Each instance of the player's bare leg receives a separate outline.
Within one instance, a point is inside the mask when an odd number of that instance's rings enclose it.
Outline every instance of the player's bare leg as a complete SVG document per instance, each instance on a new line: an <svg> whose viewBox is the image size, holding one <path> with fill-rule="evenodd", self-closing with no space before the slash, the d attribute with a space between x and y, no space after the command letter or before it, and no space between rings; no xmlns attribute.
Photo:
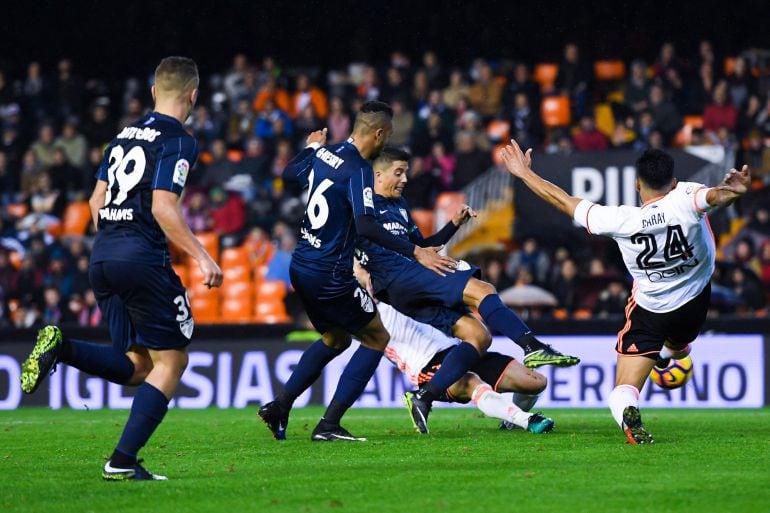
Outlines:
<svg viewBox="0 0 770 513"><path fill-rule="evenodd" d="M525 354L524 363L527 367L534 368L545 365L552 365L566 367L575 365L581 361L577 357L566 355L539 341L531 332L528 326L511 310L503 304L494 286L477 278L471 278L467 283L463 292L463 300L466 305L477 308L484 321L490 328L503 334L521 347Z"/></svg>
<svg viewBox="0 0 770 513"><path fill-rule="evenodd" d="M639 412L639 394L655 362L653 359L640 356L630 356L618 355L616 375L616 385L609 397L609 406L614 419L625 433L629 443L637 445L654 443L654 439L645 428Z"/></svg>

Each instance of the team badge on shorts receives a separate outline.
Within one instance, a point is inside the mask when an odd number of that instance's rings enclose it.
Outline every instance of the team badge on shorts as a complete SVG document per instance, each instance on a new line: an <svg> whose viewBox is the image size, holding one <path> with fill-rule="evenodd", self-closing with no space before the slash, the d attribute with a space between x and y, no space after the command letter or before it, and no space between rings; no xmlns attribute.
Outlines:
<svg viewBox="0 0 770 513"><path fill-rule="evenodd" d="M182 187L185 185L189 170L190 166L188 161L185 159L181 159L176 162L174 169L173 182L177 184Z"/></svg>
<svg viewBox="0 0 770 513"><path fill-rule="evenodd" d="M368 313L372 313L374 310L374 305L372 299L367 292L363 289L359 287L354 292L354 296L359 298L362 310Z"/></svg>
<svg viewBox="0 0 770 513"><path fill-rule="evenodd" d="M180 322L180 330L185 337L189 340L192 336L194 327L194 320L191 316L190 318L184 321Z"/></svg>
<svg viewBox="0 0 770 513"><path fill-rule="evenodd" d="M465 271L470 270L471 267L470 264L463 260L458 260L457 262L457 266L456 270L459 271Z"/></svg>

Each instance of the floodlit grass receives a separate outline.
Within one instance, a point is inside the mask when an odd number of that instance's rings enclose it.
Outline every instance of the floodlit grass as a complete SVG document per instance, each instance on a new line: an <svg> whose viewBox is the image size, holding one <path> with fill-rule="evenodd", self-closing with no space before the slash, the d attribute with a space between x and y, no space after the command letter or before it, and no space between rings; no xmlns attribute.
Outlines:
<svg viewBox="0 0 770 513"><path fill-rule="evenodd" d="M312 443L309 435L321 413L321 408L297 409L292 416L286 442L276 442L255 415L256 408L240 410L172 410L142 454L149 470L169 476L170 482L102 482L100 469L120 434L127 412L30 409L0 412L0 511L113 512L350 512L566 512L770 511L770 410L643 410L644 421L657 440L653 447L629 446L606 410L552 410L544 412L556 420L556 431L547 435L497 431L497 422L470 409L436 410L431 417L432 435L422 437L413 432L405 411L356 409L347 413L345 425L356 435L369 437L368 443Z"/></svg>

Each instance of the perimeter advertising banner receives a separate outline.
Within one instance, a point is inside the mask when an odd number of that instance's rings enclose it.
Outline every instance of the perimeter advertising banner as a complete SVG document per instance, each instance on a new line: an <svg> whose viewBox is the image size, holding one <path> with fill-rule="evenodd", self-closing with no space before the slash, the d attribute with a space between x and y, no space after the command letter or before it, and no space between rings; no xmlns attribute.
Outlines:
<svg viewBox="0 0 770 513"><path fill-rule="evenodd" d="M253 407L271 400L290 375L306 346L274 340L257 343L242 341L203 341L192 344L189 364L173 406L181 408L238 408ZM704 335L697 340L692 355L696 371L692 379L682 390L666 391L648 383L642 392L643 404L648 407L743 408L762 407L765 403L765 358L763 337L759 335ZM34 395L22 395L19 382L21 363L30 347L30 343L5 343L0 346L0 409L14 409L24 406L46 406L54 409L67 408L79 409L130 408L132 389L82 374L76 369L60 365L57 370ZM562 351L577 355L583 360L579 366L571 368L541 367L549 383L538 404L538 408L557 408L604 407L614 383L615 363L615 336L541 337ZM406 379L384 359L356 407L401 407L401 394L412 388ZM328 403L333 395L339 375L356 347L355 342L352 347L329 365L317 383L297 400L296 406ZM492 350L521 357L521 350L507 339L495 338Z"/></svg>
<svg viewBox="0 0 770 513"><path fill-rule="evenodd" d="M620 150L605 152L579 152L567 155L534 154L532 167L540 176L562 188L571 195L606 205L639 205L638 195L635 184L636 178L635 162L641 153L633 151ZM515 190L516 234L535 235L546 230L565 231L572 227L571 220L551 207L529 190L520 180L515 180ZM714 185L723 176L725 167L729 167L724 152L720 151L715 154L705 154L692 150L673 150L669 152L675 161L675 176L680 180L691 180Z"/></svg>

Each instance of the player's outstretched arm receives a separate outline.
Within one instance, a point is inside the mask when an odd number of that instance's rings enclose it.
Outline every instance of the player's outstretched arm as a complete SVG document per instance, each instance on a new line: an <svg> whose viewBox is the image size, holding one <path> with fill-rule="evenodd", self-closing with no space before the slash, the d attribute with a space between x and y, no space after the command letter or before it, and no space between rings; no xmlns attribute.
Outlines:
<svg viewBox="0 0 770 513"><path fill-rule="evenodd" d="M415 244L421 247L442 246L448 242L457 231L459 227L466 223L472 218L476 217L477 213L469 206L464 204L447 224L440 230L434 234L426 238L422 237L418 230L413 231L409 236L410 240Z"/></svg>
<svg viewBox="0 0 770 513"><path fill-rule="evenodd" d="M706 197L706 201L713 207L720 207L728 205L732 203L748 191L751 181L750 172L748 166L744 165L739 172L735 168L726 174L722 182L718 185L708 190Z"/></svg>
<svg viewBox="0 0 770 513"><path fill-rule="evenodd" d="M313 156L316 150L326 142L326 138L327 128L313 132L306 138L306 147L298 154L289 161L282 174L283 179L289 181L300 181L303 185L307 185L308 176L311 169Z"/></svg>
<svg viewBox="0 0 770 513"><path fill-rule="evenodd" d="M185 222L180 209L177 194L173 192L161 189L154 189L152 199L152 214L169 240L175 244L196 260L204 277L203 284L209 287L218 287L222 284L223 274L219 267L195 237Z"/></svg>
<svg viewBox="0 0 770 513"><path fill-rule="evenodd" d="M574 216L575 208L582 199L571 196L554 184L540 177L530 168L531 160L531 148L524 154L515 140L511 139L511 144L502 149L502 159L507 170L513 175L521 179L527 187L544 200L571 217Z"/></svg>
<svg viewBox="0 0 770 513"><path fill-rule="evenodd" d="M89 205L95 230L98 230L98 220L99 210L104 207L108 182L98 179L89 201Z"/></svg>

